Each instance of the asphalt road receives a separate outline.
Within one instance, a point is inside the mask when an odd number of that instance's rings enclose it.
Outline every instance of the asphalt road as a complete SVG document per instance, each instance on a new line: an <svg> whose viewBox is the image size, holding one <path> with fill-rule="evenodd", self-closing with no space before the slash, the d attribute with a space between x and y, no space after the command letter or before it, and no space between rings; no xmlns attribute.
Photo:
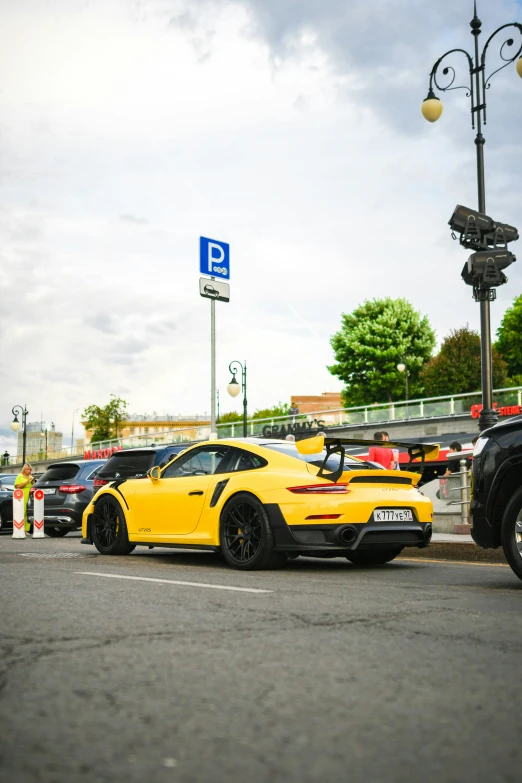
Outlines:
<svg viewBox="0 0 522 783"><path fill-rule="evenodd" d="M1 632L0 685L1 783L171 783L345 782L397 781L498 783L521 780L521 703L522 584L505 565L464 565L401 560L375 569L359 569L343 560L295 560L282 571L245 573L229 570L216 554L143 549L123 558L101 557L74 536L58 539L15 541L6 535L0 536Z"/></svg>

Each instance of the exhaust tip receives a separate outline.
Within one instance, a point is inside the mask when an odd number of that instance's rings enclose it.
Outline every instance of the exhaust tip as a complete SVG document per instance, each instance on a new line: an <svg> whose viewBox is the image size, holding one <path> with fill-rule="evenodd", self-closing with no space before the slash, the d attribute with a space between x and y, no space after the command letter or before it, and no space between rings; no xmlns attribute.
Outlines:
<svg viewBox="0 0 522 783"><path fill-rule="evenodd" d="M425 536L425 540L428 545L431 541L433 532L431 524L427 524L425 528L424 534Z"/></svg>
<svg viewBox="0 0 522 783"><path fill-rule="evenodd" d="M340 531L339 536L341 540L344 544L352 544L356 540L357 536L357 530L351 526L347 526Z"/></svg>

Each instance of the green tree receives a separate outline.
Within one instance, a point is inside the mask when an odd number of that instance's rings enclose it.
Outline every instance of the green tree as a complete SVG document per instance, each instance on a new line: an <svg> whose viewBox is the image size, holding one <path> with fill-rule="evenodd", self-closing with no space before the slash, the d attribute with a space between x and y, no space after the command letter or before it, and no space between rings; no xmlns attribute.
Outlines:
<svg viewBox="0 0 522 783"><path fill-rule="evenodd" d="M435 334L426 316L422 316L407 300L386 298L366 301L349 314L342 314L342 328L330 339L337 363L327 368L347 384L341 396L345 405L359 405L390 401L405 398L405 375L397 370L397 364L403 362L408 366L409 398L420 395L423 390L419 377L421 368L429 358L435 346Z"/></svg>
<svg viewBox="0 0 522 783"><path fill-rule="evenodd" d="M290 406L286 403L279 402L279 403L270 408L260 409L256 410L251 418L255 419L262 419L288 415L289 410Z"/></svg>
<svg viewBox="0 0 522 783"><path fill-rule="evenodd" d="M451 331L442 343L439 353L428 362L422 370L421 377L424 387L426 396L435 396L474 392L481 389L481 361L480 338L478 333L469 329L467 325L460 329ZM497 350L493 347L493 386L500 389L506 385L507 367Z"/></svg>
<svg viewBox="0 0 522 783"><path fill-rule="evenodd" d="M111 393L109 403L103 407L96 405L88 406L83 412L83 421L84 425L87 430L92 430L91 442L115 439L121 434L121 425L128 417L127 402L115 395Z"/></svg>
<svg viewBox="0 0 522 783"><path fill-rule="evenodd" d="M507 364L508 373L511 378L522 375L522 293L514 301L512 306L506 310L499 328L497 331L497 339L495 346Z"/></svg>
<svg viewBox="0 0 522 783"><path fill-rule="evenodd" d="M220 424L237 422L242 421L243 417L242 414L235 412L228 412L230 413L220 414L219 421Z"/></svg>

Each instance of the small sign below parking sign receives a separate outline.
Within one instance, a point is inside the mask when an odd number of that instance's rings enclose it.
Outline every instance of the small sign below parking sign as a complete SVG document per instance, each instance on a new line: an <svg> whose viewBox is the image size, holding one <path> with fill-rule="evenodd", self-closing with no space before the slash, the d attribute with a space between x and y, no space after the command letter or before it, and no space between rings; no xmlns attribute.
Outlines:
<svg viewBox="0 0 522 783"><path fill-rule="evenodd" d="M229 244L216 240L204 237L200 237L200 273L206 275L226 279L230 279L230 249Z"/></svg>

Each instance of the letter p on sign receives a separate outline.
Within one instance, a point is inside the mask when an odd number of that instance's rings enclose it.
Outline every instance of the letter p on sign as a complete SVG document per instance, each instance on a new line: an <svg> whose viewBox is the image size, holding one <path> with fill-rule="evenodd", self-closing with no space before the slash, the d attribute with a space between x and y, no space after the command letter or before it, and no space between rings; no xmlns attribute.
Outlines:
<svg viewBox="0 0 522 783"><path fill-rule="evenodd" d="M200 237L200 273L209 276L226 279L230 279L230 247L227 243L204 237Z"/></svg>

